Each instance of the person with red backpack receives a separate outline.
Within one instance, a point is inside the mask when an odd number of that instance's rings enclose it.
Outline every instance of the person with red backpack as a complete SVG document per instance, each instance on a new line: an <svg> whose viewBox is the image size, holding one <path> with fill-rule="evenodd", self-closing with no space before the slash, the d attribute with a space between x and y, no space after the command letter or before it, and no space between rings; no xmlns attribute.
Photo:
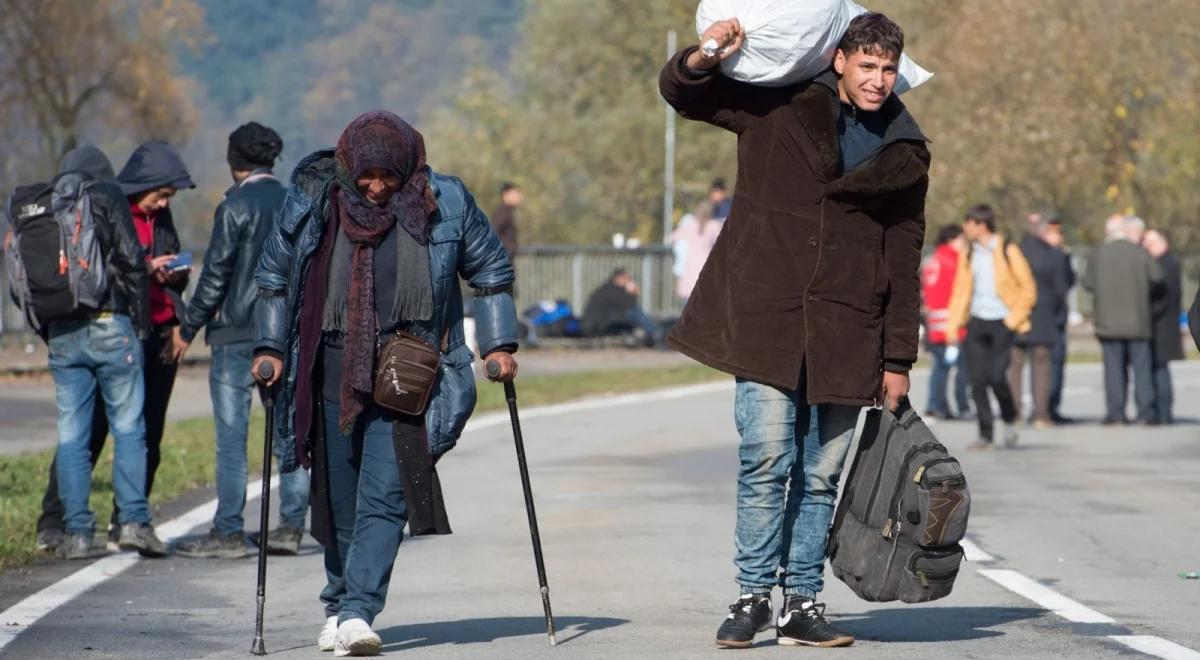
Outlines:
<svg viewBox="0 0 1200 660"><path fill-rule="evenodd" d="M967 243L960 226L949 225L942 228L937 235L935 252L922 265L922 294L925 311L926 333L926 347L932 358L932 366L929 384L929 396L925 417L932 418L952 419L956 416L951 413L946 391L951 369L955 369L955 391L958 417L969 413L967 368L964 359L955 345L947 342L950 300L960 254L967 249ZM960 344L965 337L966 330L960 328L956 343Z"/></svg>
<svg viewBox="0 0 1200 660"><path fill-rule="evenodd" d="M14 231L5 239L5 255L12 289L32 325L48 343L50 371L55 381L59 439L50 492L61 502L60 528L39 525L39 546L56 549L57 556L64 559L89 559L96 519L88 504L91 487L93 415L100 394L114 435L113 488L120 512L113 538L119 546L149 556L163 556L167 549L153 531L146 494L146 441L142 405L146 390L142 378L143 353L140 338L148 329L145 305L147 270L125 197L113 179L113 170L107 158L95 147L85 145L66 154L52 185L19 187L10 199L9 212Z"/></svg>

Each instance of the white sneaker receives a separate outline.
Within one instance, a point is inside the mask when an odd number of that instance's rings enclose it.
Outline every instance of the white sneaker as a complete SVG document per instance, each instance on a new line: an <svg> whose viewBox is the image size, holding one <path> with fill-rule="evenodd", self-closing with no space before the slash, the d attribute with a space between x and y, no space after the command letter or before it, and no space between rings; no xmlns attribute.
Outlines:
<svg viewBox="0 0 1200 660"><path fill-rule="evenodd" d="M381 652L382 644L381 639L363 619L348 619L338 626L334 654L339 657L350 656L372 656L377 655Z"/></svg>
<svg viewBox="0 0 1200 660"><path fill-rule="evenodd" d="M319 651L333 651L335 647L338 629L337 616L330 616L325 623L318 637L317 646Z"/></svg>

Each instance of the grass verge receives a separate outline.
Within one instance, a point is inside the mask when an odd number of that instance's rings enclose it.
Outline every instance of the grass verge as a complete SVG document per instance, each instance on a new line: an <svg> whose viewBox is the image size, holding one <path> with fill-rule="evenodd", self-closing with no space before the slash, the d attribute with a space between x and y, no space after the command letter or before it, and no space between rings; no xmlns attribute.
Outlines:
<svg viewBox="0 0 1200 660"><path fill-rule="evenodd" d="M35 532L53 449L34 453L0 457L0 571L25 564L40 556L34 546ZM518 380L518 396L523 407L563 402L587 396L639 391L720 379L727 376L699 364L657 369L638 368L524 377ZM215 469L212 419L201 418L168 424L164 438L161 459L151 500L152 506L171 500L190 490L214 483ZM112 453L110 440L94 469L90 502L100 529L104 529L111 511L112 491ZM257 412L252 416L248 452L252 475L261 472L262 415ZM480 382L477 413L506 408L502 387Z"/></svg>

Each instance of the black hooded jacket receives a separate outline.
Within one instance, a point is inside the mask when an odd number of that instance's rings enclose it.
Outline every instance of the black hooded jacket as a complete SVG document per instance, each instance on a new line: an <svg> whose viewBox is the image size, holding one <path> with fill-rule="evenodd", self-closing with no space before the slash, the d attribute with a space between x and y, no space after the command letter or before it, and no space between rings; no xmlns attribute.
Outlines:
<svg viewBox="0 0 1200 660"><path fill-rule="evenodd" d="M93 181L88 190L91 209L96 224L98 237L105 256L110 284L110 294L100 310L129 315L140 338L145 338L149 329L148 300L147 286L148 276L144 254L132 220L127 199L115 180L112 167L106 156L97 147L85 145L68 152L61 161L58 173L83 172Z"/></svg>
<svg viewBox="0 0 1200 660"><path fill-rule="evenodd" d="M178 189L195 188L194 184L177 151L166 142L154 140L144 143L136 149L117 176L116 181L127 200L141 193L168 186ZM149 258L178 253L181 246L169 206L155 215L152 253L145 255ZM188 280L184 279L169 287L179 294L186 290ZM177 314L183 315L184 307L181 299L176 298Z"/></svg>

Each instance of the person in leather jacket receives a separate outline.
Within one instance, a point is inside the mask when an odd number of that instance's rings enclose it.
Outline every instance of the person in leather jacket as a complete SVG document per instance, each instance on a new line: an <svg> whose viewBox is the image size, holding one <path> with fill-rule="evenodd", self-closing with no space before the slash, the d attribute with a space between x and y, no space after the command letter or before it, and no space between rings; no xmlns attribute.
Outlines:
<svg viewBox="0 0 1200 660"><path fill-rule="evenodd" d="M253 310L258 291L253 279L258 257L286 191L271 170L284 145L278 133L253 121L239 127L229 135L227 158L234 183L215 212L211 237L205 255L203 272L172 336L171 356L178 362L202 327L205 331L205 340L211 347L212 360L209 377L215 424L217 507L208 535L178 545L177 553L190 557L239 558L248 554L243 531L248 470L246 444L254 385L250 373L254 339ZM298 476L304 479L299 518L293 533L297 551L303 523L307 496L307 477L301 472Z"/></svg>

